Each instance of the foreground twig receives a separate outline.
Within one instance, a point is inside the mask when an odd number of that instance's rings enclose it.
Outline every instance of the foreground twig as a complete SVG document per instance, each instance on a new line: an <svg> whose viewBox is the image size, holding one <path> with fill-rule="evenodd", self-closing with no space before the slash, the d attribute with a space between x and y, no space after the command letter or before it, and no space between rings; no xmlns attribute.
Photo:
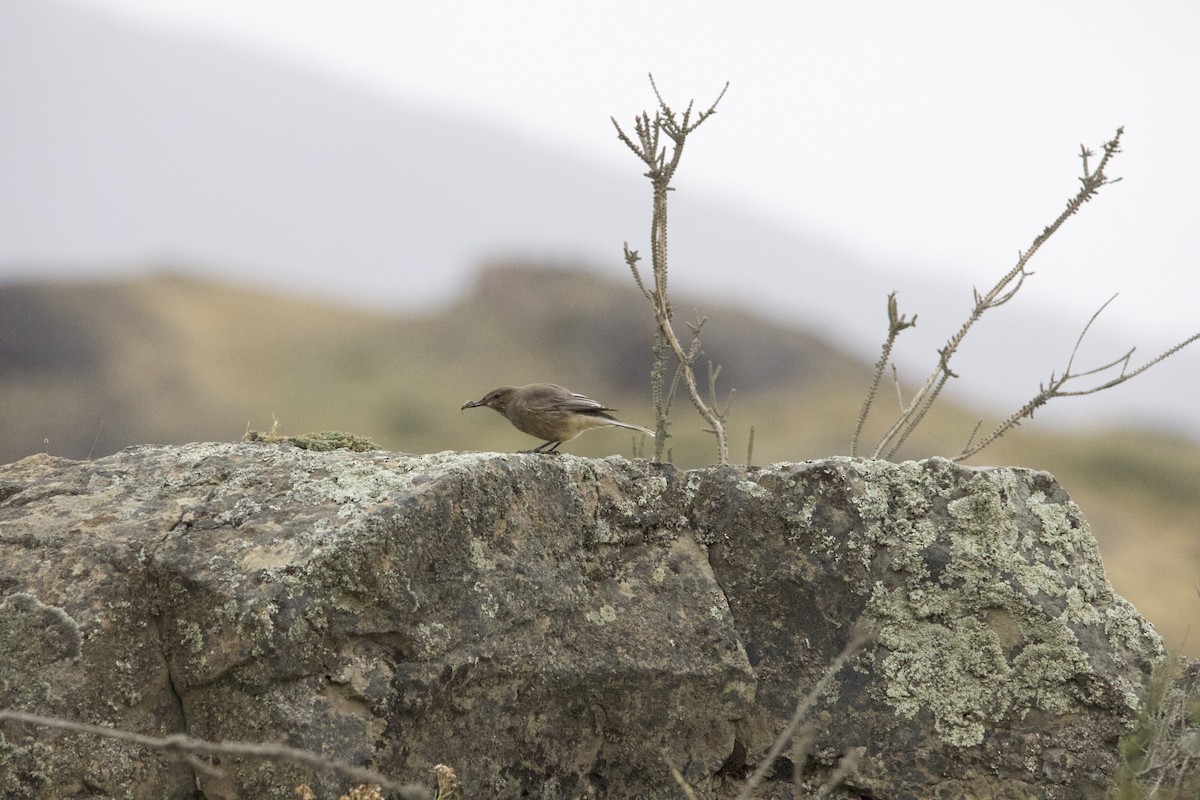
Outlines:
<svg viewBox="0 0 1200 800"><path fill-rule="evenodd" d="M663 758L671 772L673 778L680 789L688 800L699 800L695 790L688 782L668 754L664 750Z"/></svg>
<svg viewBox="0 0 1200 800"><path fill-rule="evenodd" d="M826 797L835 789L850 775L856 771L861 760L865 755L867 748L860 746L852 748L841 757L829 778L820 788L817 794L818 798Z"/></svg>
<svg viewBox="0 0 1200 800"><path fill-rule="evenodd" d="M1184 657L1172 655L1158 664L1151 674L1142 708L1135 726L1121 741L1120 749L1124 760L1117 775L1117 785L1134 791L1120 796L1176 798L1194 798L1200 796L1200 734L1194 724L1195 702L1200 684L1194 665L1190 669Z"/></svg>
<svg viewBox="0 0 1200 800"><path fill-rule="evenodd" d="M798 704L792 716L756 769L737 796L736 800L747 800L772 767L775 761L794 735L808 713L821 695L850 658L877 637L873 627L860 622L855 628L851 638L842 651L830 664L818 682Z"/></svg>
<svg viewBox="0 0 1200 800"><path fill-rule="evenodd" d="M227 741L215 742L194 738L181 734L156 737L61 718L49 717L16 711L0 709L0 720L6 719L35 725L79 732L127 742L168 753L195 763L194 757L198 755L230 755L294 761L319 769L337 772L352 780L376 784L389 791L397 793L404 800L432 800L432 793L423 786L396 782L370 769L324 757L310 751L274 743L238 742ZM218 768L206 764L207 771L221 773Z"/></svg>

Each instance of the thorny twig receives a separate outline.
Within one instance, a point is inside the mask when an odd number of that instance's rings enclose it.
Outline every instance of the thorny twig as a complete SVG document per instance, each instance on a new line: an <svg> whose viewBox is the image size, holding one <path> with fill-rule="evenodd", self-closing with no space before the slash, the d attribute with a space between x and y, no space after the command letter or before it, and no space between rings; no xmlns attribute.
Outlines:
<svg viewBox="0 0 1200 800"><path fill-rule="evenodd" d="M653 289L646 285L636 265L640 256L625 243L624 256L638 286L655 308L656 334L651 384L656 417L655 459L661 461L667 438L667 417L671 396L663 393L668 349L675 355L694 406L710 426L717 440L719 464L728 462L727 440L722 419L717 412L703 400L691 365L699 352L697 338L689 350L684 349L672 327L672 311L668 296L667 243L667 193L672 190L670 183L678 166L687 137L714 113L727 88L728 83L710 106L693 117L693 102L680 116L666 104L651 74L650 80L659 106L653 118L646 112L635 118L634 136L630 137L613 117L612 121L620 140L647 166L646 176L652 182L653 200L651 235L651 257L654 280ZM662 141L663 134L671 142L670 148Z"/></svg>
<svg viewBox="0 0 1200 800"><path fill-rule="evenodd" d="M1115 294L1093 314L1081 332L1073 348L1066 367L1061 374L1052 373L1047 383L1040 384L1038 393L1028 402L1002 422L992 431L975 445L971 445L974 433L963 451L951 460L961 461L975 454L1013 428L1026 418L1032 418L1036 410L1054 398L1061 397L1089 395L1114 387L1131 379L1195 341L1200 340L1200 332L1182 341L1153 359L1129 372L1128 366L1136 348L1132 348L1121 356L1105 364L1077 373L1072 372L1077 352L1089 330L1098 317L1116 297ZM1099 374L1119 366L1121 370L1117 376L1101 384L1083 389L1069 390L1064 388L1070 381Z"/></svg>
<svg viewBox="0 0 1200 800"><path fill-rule="evenodd" d="M1120 149L1120 139L1124 131L1123 127L1118 129L1115 137L1104 144L1104 155L1094 170L1087 170L1087 160L1091 153L1083 147L1084 173L1079 191L1069 200L1060 215L1035 238L1028 250L1021 252L1014 267L1006 274L984 295L973 289L974 306L967 320L939 352L938 364L893 425L881 439L872 455L890 459L923 419L949 379L957 377L950 368L950 361L968 332L987 310L1006 304L1023 285L1026 278L1032 274L1027 268L1029 262L1051 236L1105 185L1112 182L1104 173L1109 161Z"/></svg>
<svg viewBox="0 0 1200 800"><path fill-rule="evenodd" d="M1103 154L1093 168L1091 160L1095 154L1082 145L1080 151L1083 167L1080 189L1067 203L1060 215L1037 236L1027 250L1019 253L1016 265L985 294L973 289L974 304L968 319L938 352L938 361L932 372L901 411L894 423L880 439L870 457L891 459L922 421L949 380L957 376L951 368L951 360L969 331L985 312L1003 305L1012 299L1032 273L1027 267L1031 259L1054 233L1104 186L1121 180L1108 178L1105 171L1114 155L1120 152L1121 126L1113 138L1104 144ZM962 460L979 451L1054 397L1089 394L1118 385L1158 363L1199 338L1197 334L1176 345L1155 359L1131 371L1127 370L1132 351L1110 363L1082 373L1071 373L1075 352L1062 376L1052 375L1050 380L1033 399L1003 422L990 434L974 445L974 431L957 460ZM859 438L879 384L881 374L897 334L904 327L895 307L895 292L889 298L889 328L881 359L878 363L852 438L852 454L857 454ZM1099 373L1122 364L1121 375L1103 384L1086 389L1068 391L1063 388L1069 380ZM1080 342L1100 311L1098 310L1080 337Z"/></svg>
<svg viewBox="0 0 1200 800"><path fill-rule="evenodd" d="M898 335L904 330L916 325L917 315L910 321L904 316L899 314L895 290L888 295L887 307L889 323L888 333L883 346L881 355L876 365L873 377L857 421L851 444L851 455L855 458L858 454L859 442L862 430L876 395L885 368ZM897 380L897 390L899 393L899 384Z"/></svg>
<svg viewBox="0 0 1200 800"><path fill-rule="evenodd" d="M1122 126L1113 138L1104 144L1104 155L1094 170L1088 171L1088 158L1093 154L1085 148L1081 148L1084 168L1080 189L1067 203L1060 215L1036 237L1028 250L1020 253L1016 265L984 295L973 289L974 307L966 322L939 352L939 360L937 366L914 396L909 405L881 440L873 454L877 459L886 448L885 458L890 459L923 419L949 379L957 377L950 368L950 361L969 331L985 312L1008 302L1024 284L1025 279L1032 274L1027 268L1029 262L1051 236L1105 185L1115 182L1108 179L1105 169L1113 156L1120 151L1120 139L1124 131Z"/></svg>

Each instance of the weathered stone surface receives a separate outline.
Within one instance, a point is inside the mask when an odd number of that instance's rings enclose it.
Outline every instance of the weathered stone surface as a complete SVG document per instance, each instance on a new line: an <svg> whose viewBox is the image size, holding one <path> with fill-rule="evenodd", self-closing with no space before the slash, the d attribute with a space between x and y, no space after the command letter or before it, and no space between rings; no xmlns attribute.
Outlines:
<svg viewBox="0 0 1200 800"><path fill-rule="evenodd" d="M135 448L89 463L35 456L0 469L0 706L106 724L155 735L181 732L207 739L284 741L431 786L434 763L454 765L469 797L679 797L665 758L710 796L732 796L864 614L878 626L879 641L848 664L815 710L816 738L804 775L816 786L844 751L866 748L846 791L870 798L1076 798L1101 791L1116 760L1115 741L1135 713L1144 676L1162 648L1150 626L1109 587L1084 517L1049 475L1019 469L968 469L940 460L899 464L839 459L754 469L714 468L685 472L645 462L492 454L315 453L278 445L241 443ZM301 781L332 797L346 782L296 766L223 758L229 782L194 774L190 766L132 745L0 722L0 797L66 797L289 797ZM757 797L792 796L790 763L782 759Z"/></svg>

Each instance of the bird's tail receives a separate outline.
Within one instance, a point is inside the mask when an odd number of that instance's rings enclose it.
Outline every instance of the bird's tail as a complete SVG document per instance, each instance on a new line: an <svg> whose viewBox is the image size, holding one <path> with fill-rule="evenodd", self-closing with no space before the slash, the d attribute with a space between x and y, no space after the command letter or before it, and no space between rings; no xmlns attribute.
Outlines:
<svg viewBox="0 0 1200 800"><path fill-rule="evenodd" d="M648 429L638 425L617 420L607 420L608 425L620 427L640 432L647 435L654 437L655 433Z"/></svg>

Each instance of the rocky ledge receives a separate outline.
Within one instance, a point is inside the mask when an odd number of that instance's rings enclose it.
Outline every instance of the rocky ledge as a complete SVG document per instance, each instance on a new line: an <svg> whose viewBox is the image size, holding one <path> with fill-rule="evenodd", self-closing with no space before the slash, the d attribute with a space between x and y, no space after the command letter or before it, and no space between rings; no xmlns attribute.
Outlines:
<svg viewBox="0 0 1200 800"><path fill-rule="evenodd" d="M285 445L246 443L137 447L88 463L37 455L0 468L0 707L160 736L179 733L208 740L281 742L432 787L434 765L452 765L468 797L679 797L671 763L702 797L732 797L759 764L797 705L843 648L860 618L875 627L876 640L845 663L809 714L808 747L783 750L755 797L792 797L794 775L813 791L849 752L860 756L832 795L859 798L1075 798L1103 793L1117 760L1116 741L1136 714L1143 682L1162 651L1158 635L1106 580L1096 544L1080 511L1050 474L1020 469L962 467L943 460L895 463L837 458L753 469L718 467L687 471L644 461L475 453L310 452ZM137 744L11 720L0 722L0 797L291 798L301 782L328 798L346 789L346 777L290 762L232 756L188 760Z"/></svg>

